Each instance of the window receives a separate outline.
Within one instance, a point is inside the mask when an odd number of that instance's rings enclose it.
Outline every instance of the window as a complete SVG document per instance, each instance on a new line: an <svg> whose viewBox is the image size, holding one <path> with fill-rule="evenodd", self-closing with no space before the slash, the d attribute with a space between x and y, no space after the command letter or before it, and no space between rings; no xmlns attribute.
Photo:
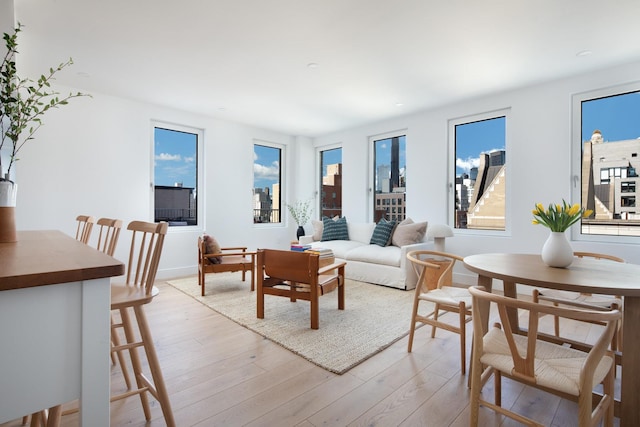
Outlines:
<svg viewBox="0 0 640 427"><path fill-rule="evenodd" d="M256 143L254 146L254 174L253 197L253 219L254 223L281 223L282 204L281 204L282 148L273 144L265 143Z"/></svg>
<svg viewBox="0 0 640 427"><path fill-rule="evenodd" d="M635 203L640 177L635 173L640 164L637 154L640 149L640 84L636 83L615 88L609 88L573 96L573 168L574 182L572 197L573 201L594 212L589 218L582 218L580 227L572 228L573 239L610 240L607 236L615 236L617 240L640 235L640 211Z"/></svg>
<svg viewBox="0 0 640 427"><path fill-rule="evenodd" d="M162 123L154 123L153 128L154 152L154 187L154 222L167 221L170 226L194 226L199 225L199 219L202 213L203 203L198 203L198 186L201 181L202 168L200 167L203 136L203 130Z"/></svg>
<svg viewBox="0 0 640 427"><path fill-rule="evenodd" d="M453 222L456 229L506 230L506 115L493 113L451 121L449 127L453 139L455 180L455 191L452 205L454 214Z"/></svg>
<svg viewBox="0 0 640 427"><path fill-rule="evenodd" d="M320 151L320 169L321 173L320 180L320 193L322 196L320 203L320 218L327 217L342 216L342 148L334 148Z"/></svg>
<svg viewBox="0 0 640 427"><path fill-rule="evenodd" d="M394 135L392 136L380 136L371 138L373 146L373 176L374 198L372 202L373 210L373 219L376 223L382 218L399 222L405 219L406 193L406 135ZM382 200L382 205L378 202Z"/></svg>

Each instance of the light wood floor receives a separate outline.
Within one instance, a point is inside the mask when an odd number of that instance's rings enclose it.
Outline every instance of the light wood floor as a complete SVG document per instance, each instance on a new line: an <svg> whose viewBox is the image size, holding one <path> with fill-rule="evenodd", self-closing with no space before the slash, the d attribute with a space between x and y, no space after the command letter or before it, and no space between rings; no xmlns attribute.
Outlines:
<svg viewBox="0 0 640 427"><path fill-rule="evenodd" d="M412 426L467 426L469 415L467 377L460 374L459 361L458 335L439 329L435 340L429 337L429 328L423 327L417 331L412 353L407 353L407 337L342 375L328 372L218 314L161 281L158 286L162 292L146 308L176 420L178 426ZM574 403L505 380L503 387L503 405L510 406L545 425L574 426L577 408ZM154 400L151 422L145 422L138 397L111 404L111 426L165 426L160 408ZM481 426L511 426L516 424L481 407ZM577 339L589 340L595 326L575 324L562 329ZM124 388L119 368L113 368L111 380L113 388ZM63 417L63 426L78 426L78 419L76 414ZM472 326L468 325L467 353L469 358ZM17 420L0 426L11 427L22 424ZM489 382L485 387L485 394L493 395Z"/></svg>

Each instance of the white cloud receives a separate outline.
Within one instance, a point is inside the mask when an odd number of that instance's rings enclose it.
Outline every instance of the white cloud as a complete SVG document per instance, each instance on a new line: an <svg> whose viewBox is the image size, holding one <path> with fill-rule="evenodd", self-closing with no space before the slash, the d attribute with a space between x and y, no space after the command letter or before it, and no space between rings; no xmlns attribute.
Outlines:
<svg viewBox="0 0 640 427"><path fill-rule="evenodd" d="M466 159L457 158L456 161L456 167L461 169L467 172L473 167L478 167L479 165L479 158L472 158L470 157Z"/></svg>
<svg viewBox="0 0 640 427"><path fill-rule="evenodd" d="M270 165L262 165L254 162L254 175L256 179L264 179L272 181L277 181L279 178L280 169L279 171L279 161L275 161Z"/></svg>
<svg viewBox="0 0 640 427"><path fill-rule="evenodd" d="M166 161L180 161L182 157L178 154L161 153L155 156L155 160Z"/></svg>

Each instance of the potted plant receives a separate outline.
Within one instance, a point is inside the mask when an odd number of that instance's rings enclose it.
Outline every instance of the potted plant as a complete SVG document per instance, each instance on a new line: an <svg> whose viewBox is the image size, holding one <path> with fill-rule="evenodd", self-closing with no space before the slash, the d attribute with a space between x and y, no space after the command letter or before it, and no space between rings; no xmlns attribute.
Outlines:
<svg viewBox="0 0 640 427"><path fill-rule="evenodd" d="M56 73L73 64L71 57L67 62L62 63L55 68L50 68L47 74L43 74L36 80L20 77L17 72L15 58L18 51L17 37L23 26L19 23L12 34L4 33L3 37L6 49L0 68L0 225L0 242L11 242L16 241L15 228L15 206L17 191L17 185L12 179L12 168L22 147L29 141L34 139L34 135L43 124L42 117L48 110L67 104L70 99L87 95L79 92L60 97L58 92L52 89L50 85Z"/></svg>
<svg viewBox="0 0 640 427"><path fill-rule="evenodd" d="M298 226L296 235L298 239L305 234L303 226L309 221L311 214L310 203L310 199L305 201L297 201L292 205L287 203L287 207L291 215L296 222Z"/></svg>

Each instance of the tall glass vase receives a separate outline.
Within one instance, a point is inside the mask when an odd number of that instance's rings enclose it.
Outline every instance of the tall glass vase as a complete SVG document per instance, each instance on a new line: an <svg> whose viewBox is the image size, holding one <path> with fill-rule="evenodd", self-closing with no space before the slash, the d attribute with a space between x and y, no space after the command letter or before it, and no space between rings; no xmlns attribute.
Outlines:
<svg viewBox="0 0 640 427"><path fill-rule="evenodd" d="M9 243L16 242L17 238L15 220L15 211L17 191L17 185L11 181L5 180L0 182L0 243Z"/></svg>
<svg viewBox="0 0 640 427"><path fill-rule="evenodd" d="M564 232L551 232L548 238L542 247L541 256L544 263L549 266L552 267L564 268L570 266L574 258L572 248Z"/></svg>

